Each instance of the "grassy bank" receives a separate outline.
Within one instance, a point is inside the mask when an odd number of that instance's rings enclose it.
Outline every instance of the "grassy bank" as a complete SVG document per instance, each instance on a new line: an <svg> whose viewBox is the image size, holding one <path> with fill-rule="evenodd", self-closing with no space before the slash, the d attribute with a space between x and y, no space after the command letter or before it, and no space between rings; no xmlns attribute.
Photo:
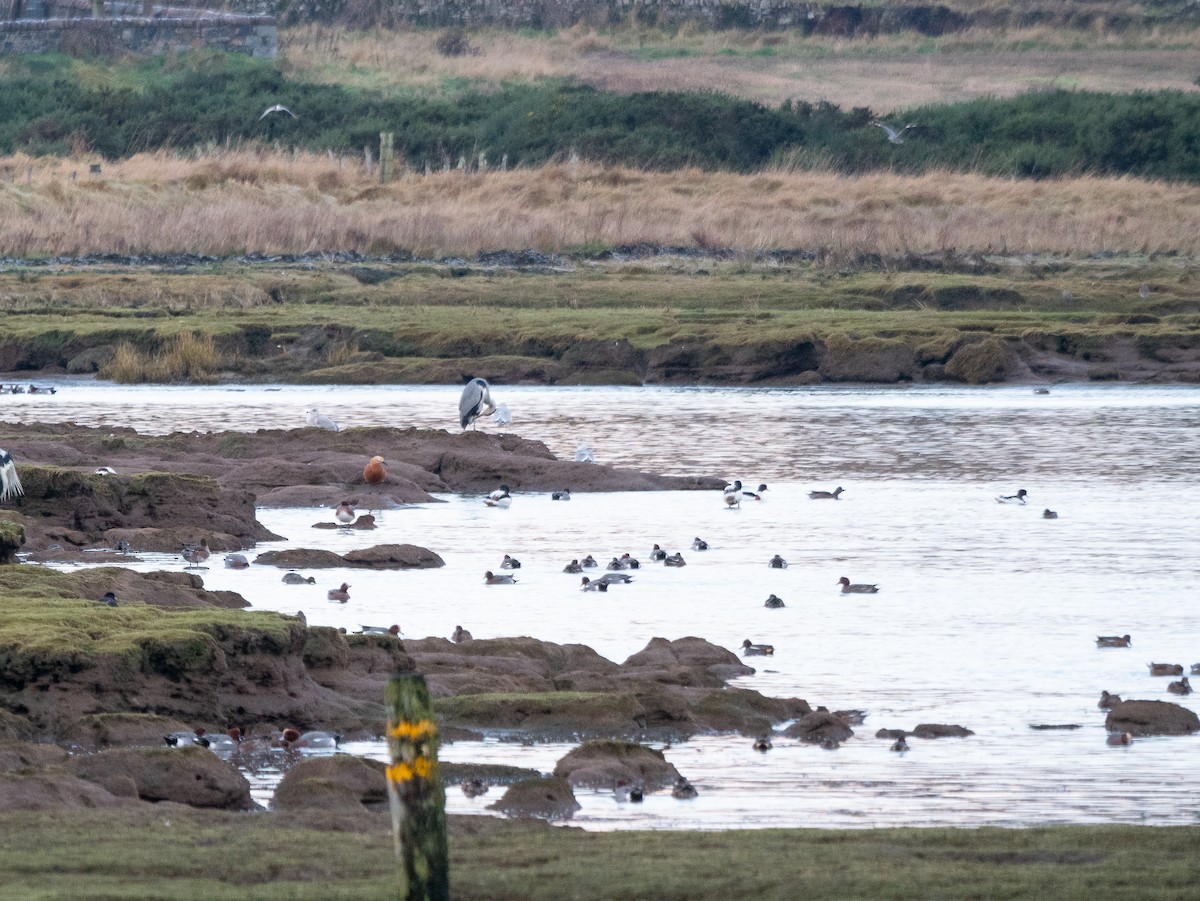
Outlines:
<svg viewBox="0 0 1200 901"><path fill-rule="evenodd" d="M710 833L633 832L591 833L482 818L451 818L452 895L457 899L713 899L744 897L789 900L798 896L870 901L881 899L1042 898L1192 898L1200 870L1192 851L1198 836L1197 828L1094 827L1012 830L781 830ZM169 810L73 811L71 815L28 813L0 815L0 885L8 899L71 898L274 899L385 899L395 895L390 833L383 815L346 818L320 813L230 815L173 808Z"/></svg>

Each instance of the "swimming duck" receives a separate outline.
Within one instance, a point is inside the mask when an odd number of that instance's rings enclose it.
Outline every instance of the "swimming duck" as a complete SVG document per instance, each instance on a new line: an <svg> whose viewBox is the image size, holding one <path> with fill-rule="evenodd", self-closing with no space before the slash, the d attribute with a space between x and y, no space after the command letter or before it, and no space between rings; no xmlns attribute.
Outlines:
<svg viewBox="0 0 1200 901"><path fill-rule="evenodd" d="M768 490L768 486L765 483L761 483L755 491L745 490L741 492L742 499L762 501L762 493Z"/></svg>
<svg viewBox="0 0 1200 901"><path fill-rule="evenodd" d="M383 635L390 635L394 637L399 637L402 631L398 625L392 625L388 627L368 626L360 624L360 629L354 634Z"/></svg>
<svg viewBox="0 0 1200 901"><path fill-rule="evenodd" d="M581 580L582 590L587 591L595 591L606 592L608 588L608 582L594 581L585 576Z"/></svg>
<svg viewBox="0 0 1200 901"><path fill-rule="evenodd" d="M488 792L489 786L480 779L476 778L462 783L461 788L464 795L469 798L474 798Z"/></svg>
<svg viewBox="0 0 1200 901"><path fill-rule="evenodd" d="M707 542L699 537L696 537L693 542L691 548L698 551L708 550L709 546Z"/></svg>
<svg viewBox="0 0 1200 901"><path fill-rule="evenodd" d="M661 548L659 544L655 543L652 550L648 555L650 560L657 562L664 560L667 556L667 552Z"/></svg>
<svg viewBox="0 0 1200 901"><path fill-rule="evenodd" d="M286 584L315 584L315 577L305 577L298 573L294 572L287 572L282 578L282 582Z"/></svg>
<svg viewBox="0 0 1200 901"><path fill-rule="evenodd" d="M194 746L208 747L209 742L205 735L205 731L201 726L189 732L183 731L170 733L164 736L164 740L167 746L172 748L179 747Z"/></svg>
<svg viewBox="0 0 1200 901"><path fill-rule="evenodd" d="M206 538L201 539L200 546L184 546L181 553L184 559L193 567L197 567L206 562L210 555L210 551Z"/></svg>
<svg viewBox="0 0 1200 901"><path fill-rule="evenodd" d="M515 578L509 574L493 574L490 570L485 573L485 582L490 585L515 584L516 582Z"/></svg>
<svg viewBox="0 0 1200 901"><path fill-rule="evenodd" d="M105 593L103 597L98 602L110 607L118 607L118 601L114 592L110 591Z"/></svg>
<svg viewBox="0 0 1200 901"><path fill-rule="evenodd" d="M672 790L672 796L678 799L692 799L698 796L698 791L684 776L679 776Z"/></svg>
<svg viewBox="0 0 1200 901"><path fill-rule="evenodd" d="M1005 496L999 496L995 499L1000 503L1026 505L1027 490L1023 489L1019 489L1015 495Z"/></svg>
<svg viewBox="0 0 1200 901"><path fill-rule="evenodd" d="M460 625L456 625L454 632L452 633L451 640L456 643L460 643L473 640L473 637L471 633Z"/></svg>
<svg viewBox="0 0 1200 901"><path fill-rule="evenodd" d="M1132 743L1133 739L1133 733L1126 732L1122 733L1110 733L1106 739L1106 744L1113 746L1117 746L1128 745Z"/></svg>
<svg viewBox="0 0 1200 901"><path fill-rule="evenodd" d="M551 496L551 500L568 501L571 499L571 494L569 489L566 489L552 492Z"/></svg>
<svg viewBox="0 0 1200 901"><path fill-rule="evenodd" d="M826 735L820 741L820 747L826 750L836 750L840 748L840 742L836 737Z"/></svg>
<svg viewBox="0 0 1200 901"><path fill-rule="evenodd" d="M335 508L335 518L341 524L348 525L354 521L356 513L348 500L344 500Z"/></svg>
<svg viewBox="0 0 1200 901"><path fill-rule="evenodd" d="M686 565L686 562L680 553L676 553L666 557L662 560L664 566L673 567L682 567Z"/></svg>
<svg viewBox="0 0 1200 901"><path fill-rule="evenodd" d="M1131 636L1127 634L1123 636L1097 636L1096 643L1098 647L1122 648L1131 647Z"/></svg>
<svg viewBox="0 0 1200 901"><path fill-rule="evenodd" d="M842 593L877 593L879 589L876 584L855 583L851 583L847 577L841 577L839 581Z"/></svg>
<svg viewBox="0 0 1200 901"><path fill-rule="evenodd" d="M838 500L841 493L845 490L840 486L833 491L814 490L809 492L808 497L811 499L827 499Z"/></svg>
<svg viewBox="0 0 1200 901"><path fill-rule="evenodd" d="M596 581L607 585L618 584L627 584L633 582L633 577L625 573L619 572L607 572Z"/></svg>
<svg viewBox="0 0 1200 901"><path fill-rule="evenodd" d="M764 603L764 607L771 609L776 609L783 608L786 606L783 600L772 593Z"/></svg>
<svg viewBox="0 0 1200 901"><path fill-rule="evenodd" d="M582 567L577 559L574 559L563 568L563 573L574 574L580 574L583 568Z"/></svg>
<svg viewBox="0 0 1200 901"><path fill-rule="evenodd" d="M619 571L627 568L624 562L620 559L616 557L613 557L606 567L607 570L612 571Z"/></svg>
<svg viewBox="0 0 1200 901"><path fill-rule="evenodd" d="M637 559L632 557L628 552L622 554L620 560L624 567L630 569L640 569L640 563Z"/></svg>
<svg viewBox="0 0 1200 901"><path fill-rule="evenodd" d="M124 539L121 539L116 542L114 549L117 553L127 554L131 552L131 546L130 542Z"/></svg>
<svg viewBox="0 0 1200 901"><path fill-rule="evenodd" d="M729 495L730 494L740 494L743 486L739 479L728 484L723 488L723 494Z"/></svg>
<svg viewBox="0 0 1200 901"><path fill-rule="evenodd" d="M1103 690L1098 704L1098 708L1104 710L1111 709L1122 702L1120 696Z"/></svg>
<svg viewBox="0 0 1200 901"><path fill-rule="evenodd" d="M754 644L749 639L745 639L742 644L743 652L743 656L769 656L774 654L774 649L772 645L766 644Z"/></svg>
<svg viewBox="0 0 1200 901"><path fill-rule="evenodd" d="M772 743L765 737L760 737L753 742L753 749L761 753L765 753L772 748Z"/></svg>
<svg viewBox="0 0 1200 901"><path fill-rule="evenodd" d="M298 734L296 729L285 729L283 733L284 747L295 748L327 749L336 748L340 745L342 735L324 731L311 731Z"/></svg>
<svg viewBox="0 0 1200 901"><path fill-rule="evenodd" d="M1190 668L1190 673L1194 675L1200 675L1200 663L1193 663Z"/></svg>
<svg viewBox="0 0 1200 901"><path fill-rule="evenodd" d="M507 569L521 569L521 562L507 554L505 554L500 568Z"/></svg>
<svg viewBox="0 0 1200 901"><path fill-rule="evenodd" d="M1178 664L1156 663L1149 663L1150 676L1178 676L1183 675L1183 666Z"/></svg>
<svg viewBox="0 0 1200 901"><path fill-rule="evenodd" d="M589 554L579 562L583 568L596 568L598 564L594 557L590 554Z"/></svg>
<svg viewBox="0 0 1200 901"><path fill-rule="evenodd" d="M1045 508L1042 514L1042 519L1058 519L1058 513L1048 508Z"/></svg>
<svg viewBox="0 0 1200 901"><path fill-rule="evenodd" d="M1168 686L1168 692L1179 695L1186 695L1192 693L1193 689L1190 685L1188 677L1184 676L1179 681L1171 682Z"/></svg>
<svg viewBox="0 0 1200 901"><path fill-rule="evenodd" d="M787 568L788 564L780 555L776 554L771 559L767 565L771 568L776 568L780 569Z"/></svg>
<svg viewBox="0 0 1200 901"><path fill-rule="evenodd" d="M626 780L618 780L614 789L614 796L619 803L628 802L639 803L644 800L644 786L640 784L634 784L630 783Z"/></svg>
<svg viewBox="0 0 1200 901"><path fill-rule="evenodd" d="M223 561L225 566L232 569L245 569L249 567L249 562L245 555L238 553L232 553L225 556Z"/></svg>
<svg viewBox="0 0 1200 901"><path fill-rule="evenodd" d="M327 592L327 596L328 600L342 603L346 603L350 597L348 591L349 585L343 582L338 589L332 589Z"/></svg>
<svg viewBox="0 0 1200 901"><path fill-rule="evenodd" d="M510 493L510 488L505 484L501 484L498 489L494 491L484 499L484 503L490 507L506 508L510 506L512 499Z"/></svg>
<svg viewBox="0 0 1200 901"><path fill-rule="evenodd" d="M890 750L894 752L907 752L910 748L906 741L906 738L902 733L891 746Z"/></svg>
<svg viewBox="0 0 1200 901"><path fill-rule="evenodd" d="M365 482L373 485L382 483L386 478L385 460L382 456L376 455L371 458L364 468L363 473L363 477Z"/></svg>

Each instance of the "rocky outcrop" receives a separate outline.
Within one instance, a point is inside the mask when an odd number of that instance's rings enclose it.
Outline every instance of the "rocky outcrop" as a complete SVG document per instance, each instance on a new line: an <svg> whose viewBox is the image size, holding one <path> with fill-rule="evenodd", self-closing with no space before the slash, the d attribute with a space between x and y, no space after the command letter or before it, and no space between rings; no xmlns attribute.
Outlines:
<svg viewBox="0 0 1200 901"><path fill-rule="evenodd" d="M344 555L324 550L299 548L265 552L254 559L254 564L264 564L290 569L306 569L340 567L372 569L419 569L438 568L445 565L443 559L431 550L412 544L388 544L352 551Z"/></svg>
<svg viewBox="0 0 1200 901"><path fill-rule="evenodd" d="M815 711L802 717L782 733L786 736L797 739L806 743L814 743L841 742L853 737L854 733L842 719L827 711Z"/></svg>
<svg viewBox="0 0 1200 901"><path fill-rule="evenodd" d="M677 738L702 732L732 731L756 735L770 730L773 724L811 712L806 702L798 699L771 699L751 689L726 687L725 679L754 672L729 651L697 638L653 639L644 649L619 666L581 645L560 645L524 638L474 640L459 644L435 638L404 642L417 670L425 674L442 722L451 727L494 730L519 730L524 735L561 739L574 737Z"/></svg>
<svg viewBox="0 0 1200 901"><path fill-rule="evenodd" d="M69 767L75 776L100 786L113 795L136 797L150 802L173 801L191 806L233 810L245 810L253 808L248 781L238 770L200 746L176 749L123 749L106 751L73 759Z"/></svg>
<svg viewBox="0 0 1200 901"><path fill-rule="evenodd" d="M177 550L185 543L197 543L204 537L216 548L237 549L251 546L257 541L278 538L256 521L254 495L247 490L222 487L215 479L197 475L148 471L133 475L106 475L45 465L22 465L20 472L25 495L15 500L13 512L20 514L32 550L51 542L80 546L104 543L111 548L119 538L133 538L129 530L150 530L138 538L141 548L149 550ZM58 446L49 459L36 457L36 445L24 447L25 457L50 463L70 455Z"/></svg>
<svg viewBox="0 0 1200 901"><path fill-rule="evenodd" d="M16 562L16 554L26 542L25 529L21 524L10 520L0 520L0 565L10 564Z"/></svg>
<svg viewBox="0 0 1200 901"><path fill-rule="evenodd" d="M662 752L634 743L612 740L596 740L583 743L558 761L553 774L564 778L574 787L609 788L625 784L642 786L651 791L674 783L680 775L674 765L666 761Z"/></svg>
<svg viewBox="0 0 1200 901"><path fill-rule="evenodd" d="M569 782L564 778L557 776L523 781L510 786L498 801L488 807L514 817L532 817L555 820L568 819L580 808Z"/></svg>
<svg viewBox="0 0 1200 901"><path fill-rule="evenodd" d="M58 810L77 808L103 808L127 805L134 802L129 798L116 796L99 786L85 780L59 773L36 773L27 775L6 774L0 776L0 812Z"/></svg>
<svg viewBox="0 0 1200 901"><path fill-rule="evenodd" d="M1105 725L1110 732L1121 733L1128 732L1135 736L1152 735L1185 735L1200 731L1200 717L1189 709L1175 703L1150 700L1129 700L1118 704L1109 711Z"/></svg>
<svg viewBox="0 0 1200 901"><path fill-rule="evenodd" d="M355 811L365 806L376 807L387 803L386 765L381 762L345 754L338 754L333 756L305 759L291 767L279 784L274 796L273 807L278 810L307 808L312 809Z"/></svg>

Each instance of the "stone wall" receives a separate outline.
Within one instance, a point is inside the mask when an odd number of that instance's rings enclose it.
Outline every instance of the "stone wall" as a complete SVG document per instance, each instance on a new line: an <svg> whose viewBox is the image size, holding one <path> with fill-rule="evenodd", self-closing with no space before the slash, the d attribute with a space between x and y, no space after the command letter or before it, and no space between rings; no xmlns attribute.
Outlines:
<svg viewBox="0 0 1200 901"><path fill-rule="evenodd" d="M199 47L246 54L265 59L275 59L277 47L277 23L273 17L124 2L105 3L106 18L93 19L91 0L38 0L36 6L26 0L21 11L28 16L36 12L41 18L19 18L0 22L0 55L40 53L55 51L96 53L124 52L147 56L186 51Z"/></svg>

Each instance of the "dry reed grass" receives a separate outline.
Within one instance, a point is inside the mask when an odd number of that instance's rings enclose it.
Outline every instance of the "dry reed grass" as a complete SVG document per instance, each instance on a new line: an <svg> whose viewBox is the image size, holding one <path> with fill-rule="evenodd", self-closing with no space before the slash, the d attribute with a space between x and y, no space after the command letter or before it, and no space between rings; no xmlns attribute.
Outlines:
<svg viewBox="0 0 1200 901"><path fill-rule="evenodd" d="M572 162L506 171L409 174L384 187L371 180L358 160L331 160L325 155L240 152L191 161L168 153L144 154L106 166L100 178L70 182L70 171L87 171L87 160L0 158L23 175L14 184L0 184L0 257L32 258L100 252L123 254L194 252L217 256L349 250L372 254L406 250L421 256L474 253L497 248L558 251L639 243L747 249L824 248L846 253L896 254L934 251L1088 254L1100 251L1200 253L1200 186L1115 178L1077 177L1035 182L942 172L913 177L885 173L856 176L775 170L746 175L689 170L661 173ZM242 306L253 299L231 298Z"/></svg>
<svg viewBox="0 0 1200 901"><path fill-rule="evenodd" d="M442 57L433 46L439 32L420 30L359 33L313 25L283 31L280 53L288 70L307 79L379 88L389 93L420 91L432 94L464 81L494 83L552 77L575 78L603 89L625 92L656 90L714 90L774 105L786 99L825 100L844 106L867 106L880 113L927 104L1012 95L1042 86L1123 92L1166 89L1193 90L1200 30L1110 32L1101 30L1085 33L1047 27L994 31L969 30L935 39L909 32L854 39L802 35L796 32L714 31L688 25L674 32L630 26L604 30L583 26L534 36L489 30L470 34L478 55Z"/></svg>
<svg viewBox="0 0 1200 901"><path fill-rule="evenodd" d="M212 335L201 336L191 332L184 332L173 338L161 351L143 352L124 341L114 347L114 355L100 370L100 377L123 384L180 382L207 383L214 381L217 370L228 365L218 352Z"/></svg>

